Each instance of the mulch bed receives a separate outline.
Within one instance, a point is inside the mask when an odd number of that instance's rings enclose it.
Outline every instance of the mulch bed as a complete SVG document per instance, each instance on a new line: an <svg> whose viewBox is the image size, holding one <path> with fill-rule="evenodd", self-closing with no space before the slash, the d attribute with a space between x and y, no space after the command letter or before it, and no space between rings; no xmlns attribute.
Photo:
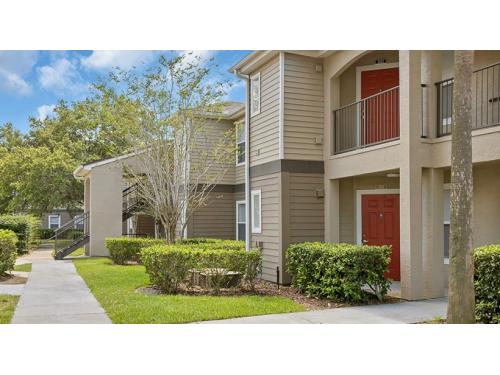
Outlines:
<svg viewBox="0 0 500 375"><path fill-rule="evenodd" d="M2 275L4 276L0 276L0 285L7 285L24 284L27 282L27 278L14 275Z"/></svg>
<svg viewBox="0 0 500 375"><path fill-rule="evenodd" d="M255 285L255 289L251 290L249 286L245 285L240 288L221 289L219 296L234 296L251 295L274 296L280 296L289 298L305 307L306 310L315 310L335 308L362 305L380 304L387 303L397 303L402 301L398 298L389 296L385 296L381 303L374 295L367 293L367 301L359 304L347 303L342 303L330 300L307 296L300 293L296 288L289 286L278 286L274 283L262 280L258 280ZM198 287L190 287L183 285L179 289L179 294L188 295L213 295L213 291ZM163 294L156 286L145 286L137 289L137 292L149 295L154 295Z"/></svg>

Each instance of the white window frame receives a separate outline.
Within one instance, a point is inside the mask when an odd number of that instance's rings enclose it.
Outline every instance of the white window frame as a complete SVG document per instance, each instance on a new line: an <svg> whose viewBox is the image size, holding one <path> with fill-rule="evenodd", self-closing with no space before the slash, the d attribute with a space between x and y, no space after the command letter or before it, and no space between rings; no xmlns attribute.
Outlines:
<svg viewBox="0 0 500 375"><path fill-rule="evenodd" d="M255 74L250 77L250 116L252 117L261 113L261 78L260 72ZM253 102L253 95L254 83L257 79L258 81L258 107L256 110L254 107Z"/></svg>
<svg viewBox="0 0 500 375"><path fill-rule="evenodd" d="M252 233L254 233L258 234L262 233L262 197L261 190L252 190L251 193L251 223ZM259 204L258 208L259 218L259 227L255 226L254 213L254 203L255 199L254 198L255 196L259 196Z"/></svg>
<svg viewBox="0 0 500 375"><path fill-rule="evenodd" d="M242 162L238 162L239 152L239 145L243 143L243 148L245 152L245 148L246 141L245 132L245 123L243 122L239 122L235 124L237 128L236 131L236 166L240 166L245 165L245 157L244 157ZM243 128L243 140L239 140L238 137L238 127L239 127L242 126Z"/></svg>
<svg viewBox="0 0 500 375"><path fill-rule="evenodd" d="M61 215L57 214L53 214L55 215L48 215L48 228L51 229L59 229L61 226ZM55 218L53 217L57 217L58 221L58 227L56 228L52 228L51 225L51 218Z"/></svg>
<svg viewBox="0 0 500 375"><path fill-rule="evenodd" d="M239 236L239 224L245 224L245 226L247 225L246 221L246 201L244 200L240 200L236 201L236 240L238 240ZM238 209L240 205L241 205L245 206L245 221L243 222L238 221Z"/></svg>

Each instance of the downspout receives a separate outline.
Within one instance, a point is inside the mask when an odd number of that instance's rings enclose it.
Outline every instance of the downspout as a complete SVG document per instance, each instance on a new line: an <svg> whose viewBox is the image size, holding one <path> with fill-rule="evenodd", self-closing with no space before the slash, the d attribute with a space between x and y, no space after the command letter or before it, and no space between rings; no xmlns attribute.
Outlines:
<svg viewBox="0 0 500 375"><path fill-rule="evenodd" d="M251 217L250 186L250 146L249 148L250 140L250 133L249 129L250 119L250 76L243 74L236 70L234 70L234 73L237 77L246 81L246 94L245 117L245 213L246 217L245 218L246 222L245 229L245 244L246 250L250 250L251 232Z"/></svg>

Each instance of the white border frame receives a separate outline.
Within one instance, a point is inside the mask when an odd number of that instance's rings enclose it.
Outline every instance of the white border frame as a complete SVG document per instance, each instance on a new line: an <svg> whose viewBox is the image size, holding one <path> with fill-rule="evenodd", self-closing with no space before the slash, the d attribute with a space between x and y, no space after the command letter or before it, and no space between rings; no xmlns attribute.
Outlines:
<svg viewBox="0 0 500 375"><path fill-rule="evenodd" d="M356 243L362 246L362 214L361 199L363 195L369 195L376 194L380 195L389 194L400 194L400 189L368 189L366 190L356 190Z"/></svg>
<svg viewBox="0 0 500 375"><path fill-rule="evenodd" d="M48 228L51 229L59 229L61 226L61 215L59 214L52 214L48 215ZM53 217L57 217L58 219L58 228L51 228L51 226L50 219Z"/></svg>
<svg viewBox="0 0 500 375"><path fill-rule="evenodd" d="M261 76L260 72L259 72L250 76L250 117L253 117L260 114L261 113L262 99L261 86L262 88L261 81ZM255 78L258 77L259 87L259 108L258 112L253 112L252 100L253 90L253 79Z"/></svg>
<svg viewBox="0 0 500 375"><path fill-rule="evenodd" d="M259 188L259 190L252 190L251 193L251 200L250 198L251 204L250 203L251 212L251 233L258 234L262 233L262 192ZM259 228L255 228L254 225L253 207L254 199L253 197L257 195L259 195L259 221L260 225Z"/></svg>
<svg viewBox="0 0 500 375"><path fill-rule="evenodd" d="M245 225L247 225L246 220L246 201L244 200L238 200L235 202L236 216L236 238L234 239L238 240L239 235L238 224L240 224L240 222L238 220L238 206L240 205L244 205L245 207ZM246 228L245 230L245 236L246 234Z"/></svg>
<svg viewBox="0 0 500 375"><path fill-rule="evenodd" d="M361 66L357 66L356 69L356 101L362 100L361 99L361 73L364 71L380 70L385 69L395 68L399 68L399 62L396 62L392 63L384 63L368 65Z"/></svg>

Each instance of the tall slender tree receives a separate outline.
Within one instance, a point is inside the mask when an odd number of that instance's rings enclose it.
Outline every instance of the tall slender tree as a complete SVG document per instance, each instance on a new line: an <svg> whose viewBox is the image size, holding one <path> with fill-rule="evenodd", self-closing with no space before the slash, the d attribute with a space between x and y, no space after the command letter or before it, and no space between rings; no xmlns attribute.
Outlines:
<svg viewBox="0 0 500 375"><path fill-rule="evenodd" d="M454 120L452 132L451 169L451 200L450 223L450 243L449 284L449 298L447 316L448 323L475 323L475 300L473 279L474 269L472 251L472 209L473 187L472 162L472 101L473 51L455 51L453 99L453 116Z"/></svg>

